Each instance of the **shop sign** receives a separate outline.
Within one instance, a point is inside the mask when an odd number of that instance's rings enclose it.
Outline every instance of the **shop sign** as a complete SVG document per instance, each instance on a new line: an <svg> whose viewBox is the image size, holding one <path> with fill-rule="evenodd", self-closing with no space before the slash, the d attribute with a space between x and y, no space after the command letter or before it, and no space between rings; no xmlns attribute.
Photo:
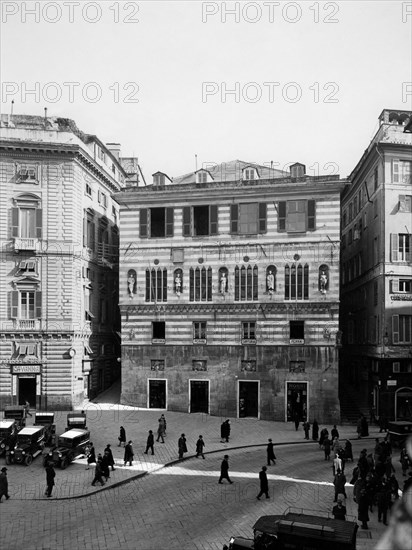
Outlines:
<svg viewBox="0 0 412 550"><path fill-rule="evenodd" d="M11 366L12 370L12 374L41 374L41 365L23 364L14 364L12 365Z"/></svg>

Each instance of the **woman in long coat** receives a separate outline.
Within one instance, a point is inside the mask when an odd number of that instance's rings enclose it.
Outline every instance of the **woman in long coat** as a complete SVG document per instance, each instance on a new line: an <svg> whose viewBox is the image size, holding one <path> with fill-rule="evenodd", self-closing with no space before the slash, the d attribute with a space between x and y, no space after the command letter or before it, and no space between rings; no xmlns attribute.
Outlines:
<svg viewBox="0 0 412 550"><path fill-rule="evenodd" d="M178 441L178 449L179 459L181 459L183 458L183 454L188 451L187 450L185 434L181 434L181 436Z"/></svg>
<svg viewBox="0 0 412 550"><path fill-rule="evenodd" d="M134 457L133 449L132 445L132 441L130 440L125 447L124 460L124 465L125 467L128 461L129 463L129 465L132 466L133 457Z"/></svg>
<svg viewBox="0 0 412 550"><path fill-rule="evenodd" d="M319 436L319 427L318 423L316 419L314 419L312 426L312 439L315 441L317 441Z"/></svg>

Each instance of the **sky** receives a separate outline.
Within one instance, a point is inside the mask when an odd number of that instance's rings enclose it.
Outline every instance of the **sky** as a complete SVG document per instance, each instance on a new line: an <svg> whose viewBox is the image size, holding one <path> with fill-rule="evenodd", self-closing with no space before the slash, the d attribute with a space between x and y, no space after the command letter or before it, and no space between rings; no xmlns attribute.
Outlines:
<svg viewBox="0 0 412 550"><path fill-rule="evenodd" d="M123 156L137 156L147 182L159 170L176 177L205 165L238 159L286 169L292 162L303 162L311 175L337 173L346 178L355 166L377 129L379 115L384 108L412 111L412 1L272 2L239 2L72 0L21 2L3 0L1 8L1 113L9 113L14 99L14 113L43 116L45 106L49 115L73 119L82 131L97 135L103 142L120 142Z"/></svg>

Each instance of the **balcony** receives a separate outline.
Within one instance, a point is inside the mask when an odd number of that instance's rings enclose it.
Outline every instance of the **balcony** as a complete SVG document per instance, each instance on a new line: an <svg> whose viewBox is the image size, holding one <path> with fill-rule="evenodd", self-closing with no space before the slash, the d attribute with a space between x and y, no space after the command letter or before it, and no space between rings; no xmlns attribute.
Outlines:
<svg viewBox="0 0 412 550"><path fill-rule="evenodd" d="M41 330L41 319L14 319L13 322L13 330L25 331L36 331Z"/></svg>
<svg viewBox="0 0 412 550"><path fill-rule="evenodd" d="M14 241L14 248L15 252L19 252L20 250L31 251L36 251L38 247L38 242L40 241L36 238L15 238Z"/></svg>

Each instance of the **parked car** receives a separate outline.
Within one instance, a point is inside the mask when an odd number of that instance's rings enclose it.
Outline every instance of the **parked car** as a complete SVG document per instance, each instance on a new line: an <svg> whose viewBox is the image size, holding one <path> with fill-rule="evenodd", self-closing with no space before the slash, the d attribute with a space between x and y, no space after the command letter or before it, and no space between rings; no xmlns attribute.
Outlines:
<svg viewBox="0 0 412 550"><path fill-rule="evenodd" d="M25 410L24 406L20 405L19 406L15 405L5 406L4 413L4 419L11 420L16 420L19 429L23 428L26 424L26 417Z"/></svg>
<svg viewBox="0 0 412 550"><path fill-rule="evenodd" d="M15 420L2 420L0 423L0 457L8 450L14 446L16 442L17 438L18 429L18 425Z"/></svg>
<svg viewBox="0 0 412 550"><path fill-rule="evenodd" d="M227 548L231 550L241 550L246 548L256 550L356 550L356 535L358 527L356 521L344 521L321 516L315 512L307 513L286 511L283 515L272 515L260 517L253 527L254 539L248 539L241 537L232 537Z"/></svg>
<svg viewBox="0 0 412 550"><path fill-rule="evenodd" d="M35 457L42 453L45 445L45 430L44 426L32 426L23 428L17 435L16 445L8 451L6 451L6 464L16 463L30 465Z"/></svg>
<svg viewBox="0 0 412 550"><path fill-rule="evenodd" d="M43 458L43 465L45 466L50 462L64 470L74 459L85 454L85 449L90 443L90 433L88 430L76 429L71 429L58 437L57 446L49 451Z"/></svg>
<svg viewBox="0 0 412 550"><path fill-rule="evenodd" d="M45 445L50 446L54 444L54 439L55 435L56 427L54 423L54 412L36 412L35 414L34 425L45 426Z"/></svg>
<svg viewBox="0 0 412 550"><path fill-rule="evenodd" d="M395 447L401 447L405 445L408 436L412 434L412 422L404 421L394 421L388 423L388 431L391 445Z"/></svg>
<svg viewBox="0 0 412 550"><path fill-rule="evenodd" d="M86 422L86 414L82 412L83 413L69 413L67 416L67 423L66 432L67 430L76 429L87 429Z"/></svg>

